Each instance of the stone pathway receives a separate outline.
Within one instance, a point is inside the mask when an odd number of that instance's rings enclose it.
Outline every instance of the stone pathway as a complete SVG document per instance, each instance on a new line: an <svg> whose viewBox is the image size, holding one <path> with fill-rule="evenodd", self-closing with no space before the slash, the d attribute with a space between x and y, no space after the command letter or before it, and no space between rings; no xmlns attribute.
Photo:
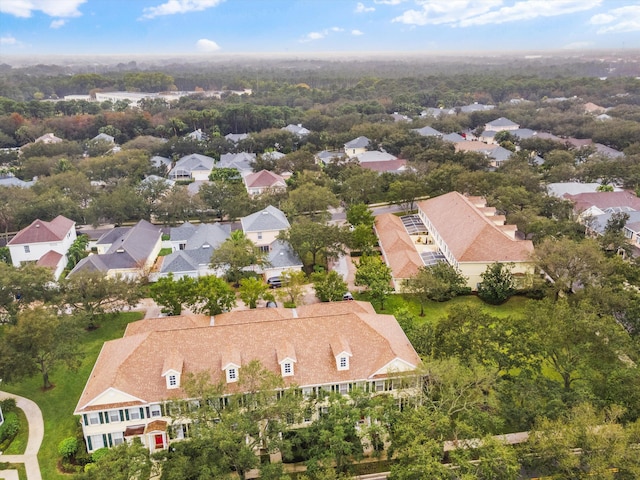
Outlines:
<svg viewBox="0 0 640 480"><path fill-rule="evenodd" d="M0 454L0 462L17 463L24 463L26 470L28 480L42 480L40 469L37 457L38 452L42 443L44 432L44 424L42 414L36 403L26 398L0 391L0 399L11 398L16 400L17 407L23 410L28 421L29 429L27 446L23 455L6 455ZM13 480L18 480L17 470L5 470L0 472L0 479Z"/></svg>

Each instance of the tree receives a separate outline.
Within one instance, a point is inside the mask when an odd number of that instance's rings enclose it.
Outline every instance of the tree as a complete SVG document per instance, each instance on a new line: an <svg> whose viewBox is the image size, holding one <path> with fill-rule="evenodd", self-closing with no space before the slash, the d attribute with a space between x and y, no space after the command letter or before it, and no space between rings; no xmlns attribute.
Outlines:
<svg viewBox="0 0 640 480"><path fill-rule="evenodd" d="M278 238L289 243L294 251L302 259L306 272L311 272L316 265L319 265L320 258L323 257L323 262L322 266L326 267L328 258L337 256L344 253L346 244L348 243L349 234L347 229L339 226L313 222L309 220L304 219L294 222L288 230L281 232Z"/></svg>
<svg viewBox="0 0 640 480"><path fill-rule="evenodd" d="M140 284L135 280L122 277L109 277L98 271L80 271L68 277L61 282L62 303L69 307L85 321L88 328L94 328L96 319L100 315L121 311L125 308L135 306L141 297Z"/></svg>
<svg viewBox="0 0 640 480"><path fill-rule="evenodd" d="M226 218L233 219L246 215L250 204L250 200L246 189L242 183L232 182L227 182L220 180L216 180L202 185L198 193L205 206L211 209L216 216L222 220Z"/></svg>
<svg viewBox="0 0 640 480"><path fill-rule="evenodd" d="M601 412L588 404L577 405L568 415L558 419L539 419L524 447L525 466L543 475L551 475L566 478L586 479L591 478L611 479L616 478L638 478L640 474L640 458L633 444L638 441L640 422L624 426L618 421L622 410L614 407Z"/></svg>
<svg viewBox="0 0 640 480"><path fill-rule="evenodd" d="M223 242L219 247L214 250L211 259L211 266L214 268L226 269L226 278L237 286L242 276L242 270L247 267L254 266L260 266L266 264L266 253L261 251L252 240L245 236L243 230L236 230L231 233L230 237Z"/></svg>
<svg viewBox="0 0 640 480"><path fill-rule="evenodd" d="M149 449L143 446L137 437L132 443L127 442L109 449L94 463L87 465L86 472L79 477L84 480L142 480L158 474L149 454Z"/></svg>
<svg viewBox="0 0 640 480"><path fill-rule="evenodd" d="M188 303L194 312L213 316L228 311L236 305L235 297L235 293L226 281L216 276L211 275L198 278L191 293Z"/></svg>
<svg viewBox="0 0 640 480"><path fill-rule="evenodd" d="M389 186L388 196L390 201L399 204L406 213L414 210L415 201L417 197L424 193L424 188L415 180L408 179L406 180L399 180L392 182Z"/></svg>
<svg viewBox="0 0 640 480"><path fill-rule="evenodd" d="M289 198L283 208L285 211L290 212L293 216L303 215L307 216L312 222L317 222L327 218L328 214L327 210L331 206L337 206L339 203L334 194L326 187L317 185L313 183L306 183L301 185L296 189L289 192Z"/></svg>
<svg viewBox="0 0 640 480"><path fill-rule="evenodd" d="M242 301L252 309L256 308L258 300L263 297L268 290L268 286L258 278L252 277L240 279L240 283L239 294Z"/></svg>
<svg viewBox="0 0 640 480"><path fill-rule="evenodd" d="M155 206L155 212L158 219L162 221L164 225L173 225L177 223L188 221L199 214L202 209L202 204L198 196L190 194L185 186L174 186L167 194L161 197Z"/></svg>
<svg viewBox="0 0 640 480"><path fill-rule="evenodd" d="M511 297L516 292L514 278L512 272L513 264L508 264L496 262L486 267L488 268L481 274L482 281L478 284L478 296L484 301L491 304L498 305L503 303Z"/></svg>
<svg viewBox="0 0 640 480"><path fill-rule="evenodd" d="M71 245L67 253L68 263L66 269L71 271L80 260L88 255L87 247L89 242L89 237L83 234L78 236Z"/></svg>
<svg viewBox="0 0 640 480"><path fill-rule="evenodd" d="M375 218L371 210L366 204L362 203L356 203L351 205L347 209L346 214L346 218L348 223L355 227L362 224L372 228L375 222Z"/></svg>
<svg viewBox="0 0 640 480"><path fill-rule="evenodd" d="M305 293L304 286L307 282L307 279L305 273L301 271L287 270L281 273L281 277L282 283L281 287L278 291L277 295L282 301L291 305L292 306L298 305Z"/></svg>
<svg viewBox="0 0 640 480"><path fill-rule="evenodd" d="M327 273L321 272L312 273L311 277L313 282L313 286L317 297L323 302L339 301L343 299L343 295L347 292L347 284L342 277L337 271L333 270Z"/></svg>
<svg viewBox="0 0 640 480"><path fill-rule="evenodd" d="M67 368L74 370L79 364L79 353L77 349L77 343L79 332L76 320L68 316L57 316L54 311L40 307L22 311L18 316L17 323L7 327L4 335L0 341L0 358L4 358L0 365L0 377L8 382L17 381L24 377L39 373L42 377L44 390L52 387L49 377L51 370L60 363L64 363Z"/></svg>
<svg viewBox="0 0 640 480"><path fill-rule="evenodd" d="M547 275L552 281L557 299L562 294L571 294L578 285L585 286L597 283L598 275L603 260L603 256L597 244L591 240L584 240L579 242L564 238L556 239L549 238L542 241L536 248L533 258L538 268Z"/></svg>
<svg viewBox="0 0 640 480"><path fill-rule="evenodd" d="M17 268L4 262L0 262L0 323L15 323L18 312L30 307L35 302L49 302L55 299L58 294L57 289L52 287L53 278L51 269L37 266L32 263L26 263Z"/></svg>
<svg viewBox="0 0 640 480"><path fill-rule="evenodd" d="M374 247L377 242L377 238L371 226L363 224L357 224L351 231L350 247L354 250L361 252L364 255L372 255L374 252Z"/></svg>
<svg viewBox="0 0 640 480"><path fill-rule="evenodd" d="M391 283L392 278L391 274L391 270L379 256L362 256L358 265L355 276L355 285L367 287L372 299L379 301L381 309L384 310L384 300L393 290Z"/></svg>
<svg viewBox="0 0 640 480"><path fill-rule="evenodd" d="M162 307L162 313L170 315L180 315L184 306L189 305L192 301L197 282L193 278L185 276L175 281L172 272L166 277L161 277L155 283L150 286L149 291L151 298Z"/></svg>
<svg viewBox="0 0 640 480"><path fill-rule="evenodd" d="M424 316L424 305L427 300L441 302L449 300L458 295L467 293L471 290L466 286L467 282L466 279L457 269L446 262L438 262L432 265L420 267L417 274L406 281L403 287L405 291L419 300L421 307L421 311L420 316Z"/></svg>
<svg viewBox="0 0 640 480"><path fill-rule="evenodd" d="M629 218L629 214L624 212L616 212L611 215L606 224L603 235L599 237L599 243L606 254L611 257L615 255L622 254L629 258L632 255L633 247L624 234L624 228Z"/></svg>

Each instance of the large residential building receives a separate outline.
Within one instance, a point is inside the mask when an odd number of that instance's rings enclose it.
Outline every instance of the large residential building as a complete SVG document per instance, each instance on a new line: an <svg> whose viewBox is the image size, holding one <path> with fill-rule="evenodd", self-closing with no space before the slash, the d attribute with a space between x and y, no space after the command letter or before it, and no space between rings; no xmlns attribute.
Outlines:
<svg viewBox="0 0 640 480"><path fill-rule="evenodd" d="M285 387L297 387L303 396L310 396L324 391L347 394L356 387L373 394L380 392L395 395L408 376L420 363L419 357L393 316L377 314L369 303L355 301L314 304L292 309L275 308L234 311L214 317L198 316L182 316L140 320L128 325L123 338L105 342L74 412L81 417L83 433L89 453L103 447L114 446L137 437L151 451L165 449L172 440L169 434L180 440L188 430L188 425L174 423L164 406L173 400L188 399L183 384L187 375L207 372L213 384L223 383L226 394L243 393L240 389L243 368L256 359L263 367L282 377Z"/></svg>
<svg viewBox="0 0 640 480"><path fill-rule="evenodd" d="M534 250L532 241L519 239L516 234L517 226L505 224L505 216L497 214L495 208L487 206L485 198L479 197L467 197L455 191L418 203L418 216L425 226L428 233L425 243L434 245L450 264L458 268L464 276L468 277L468 286L475 290L481 279L481 275L491 263L514 263L513 274L522 275L533 271L531 256Z"/></svg>
<svg viewBox="0 0 640 480"><path fill-rule="evenodd" d="M61 215L48 222L37 219L17 234L7 245L9 249L13 265L18 267L27 262L34 262L38 265L51 268L56 281L68 263L67 254L69 248L76 238L75 222Z"/></svg>

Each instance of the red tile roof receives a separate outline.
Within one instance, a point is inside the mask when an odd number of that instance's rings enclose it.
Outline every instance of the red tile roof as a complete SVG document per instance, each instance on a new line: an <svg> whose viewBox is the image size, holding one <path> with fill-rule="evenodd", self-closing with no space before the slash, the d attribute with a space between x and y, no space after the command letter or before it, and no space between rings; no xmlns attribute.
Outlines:
<svg viewBox="0 0 640 480"><path fill-rule="evenodd" d="M244 179L247 188L266 188L276 186L276 185L285 186L286 184L283 177L272 172L267 170L261 170L261 171L247 175Z"/></svg>
<svg viewBox="0 0 640 480"><path fill-rule="evenodd" d="M50 250L39 259L36 264L39 266L47 267L55 269L58 265L63 255L57 252Z"/></svg>
<svg viewBox="0 0 640 480"><path fill-rule="evenodd" d="M485 208L479 208L468 198L457 192L450 193L419 202L418 209L428 218L455 258L459 262L527 262L534 250L532 242L528 240L519 240L512 237L507 233L509 229L495 224L491 216L484 215L488 212Z"/></svg>
<svg viewBox="0 0 640 480"><path fill-rule="evenodd" d="M394 172L400 170L406 166L407 161L404 159L395 159L397 160L377 161L361 162L360 165L363 168L371 170L382 173L383 172Z"/></svg>
<svg viewBox="0 0 640 480"><path fill-rule="evenodd" d="M29 244L47 242L54 242L63 240L67 234L74 226L75 222L59 214L53 221L48 222L37 219L24 229L19 232L7 245Z"/></svg>
<svg viewBox="0 0 640 480"><path fill-rule="evenodd" d="M396 279L405 279L414 276L424 264L402 222L400 218L390 213L376 216L375 229L387 264L392 271L392 276Z"/></svg>
<svg viewBox="0 0 640 480"><path fill-rule="evenodd" d="M393 316L370 313L358 302L337 302L345 313L338 313L332 304L319 304L310 310L316 316L304 316L305 309L295 310L298 316L262 321L261 316L269 311L286 309L256 309L223 314L230 317L239 312L244 318L246 323L227 322L222 325L195 328L149 331L105 342L77 406L76 412L84 412L92 401L111 387L146 402L152 402L183 397L185 393L182 388L167 389L165 378L161 377L165 355L177 348L183 359L183 374L209 371L213 383L225 382L224 363L232 359L241 364L239 375L242 381L242 367L257 358L264 367L279 374L278 351L294 352L296 361L295 374L283 379L287 385L310 386L372 379L378 371L396 359L417 367L420 359ZM331 346L337 334L346 341L352 354L348 370L338 371ZM228 393L241 391L241 382L226 384ZM322 305L327 307L326 313L321 315ZM154 323L146 322L147 327Z"/></svg>

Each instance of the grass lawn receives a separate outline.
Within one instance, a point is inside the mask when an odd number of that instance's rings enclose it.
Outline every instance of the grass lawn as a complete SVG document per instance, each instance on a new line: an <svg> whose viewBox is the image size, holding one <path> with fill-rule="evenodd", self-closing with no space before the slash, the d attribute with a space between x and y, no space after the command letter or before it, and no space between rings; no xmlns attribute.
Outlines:
<svg viewBox="0 0 640 480"><path fill-rule="evenodd" d="M36 402L42 411L45 425L45 431L43 443L38 456L43 478L49 480L69 478L57 471L58 447L60 441L70 436L74 436L78 427L78 419L73 416L73 412L98 355L104 342L108 340L121 337L127 324L143 317L140 312L126 312L113 317L109 317L99 321L99 328L83 334L81 350L83 354L82 363L77 371L71 372L63 366L56 368L49 376L56 388L46 391L42 391L42 379L39 375L14 384L3 384L3 389L12 393L26 397Z"/></svg>
<svg viewBox="0 0 640 480"><path fill-rule="evenodd" d="M469 295L457 297L447 302L435 302L429 301L424 304L424 317L420 317L420 303L411 297L399 294L394 294L387 297L384 303L384 310L381 310L379 302L373 302L374 307L378 313L387 314L394 314L397 309L405 307L413 314L419 323L431 323L442 317L446 316L450 308L455 305L467 305L484 311L496 317L502 318L509 316L522 316L526 306L531 300L525 297L519 296L511 297L508 301L501 305L491 305L487 304L474 295ZM370 301L366 292L356 295L358 300L363 300Z"/></svg>
<svg viewBox="0 0 640 480"><path fill-rule="evenodd" d="M16 464L4 463L0 462L0 470L17 470L18 472L19 480L29 480L27 479L26 470L24 464Z"/></svg>
<svg viewBox="0 0 640 480"><path fill-rule="evenodd" d="M19 429L18 433L9 446L3 452L4 454L9 455L20 455L25 453L28 437L28 423L25 415L23 411L17 407L15 411L18 417L19 425Z"/></svg>

